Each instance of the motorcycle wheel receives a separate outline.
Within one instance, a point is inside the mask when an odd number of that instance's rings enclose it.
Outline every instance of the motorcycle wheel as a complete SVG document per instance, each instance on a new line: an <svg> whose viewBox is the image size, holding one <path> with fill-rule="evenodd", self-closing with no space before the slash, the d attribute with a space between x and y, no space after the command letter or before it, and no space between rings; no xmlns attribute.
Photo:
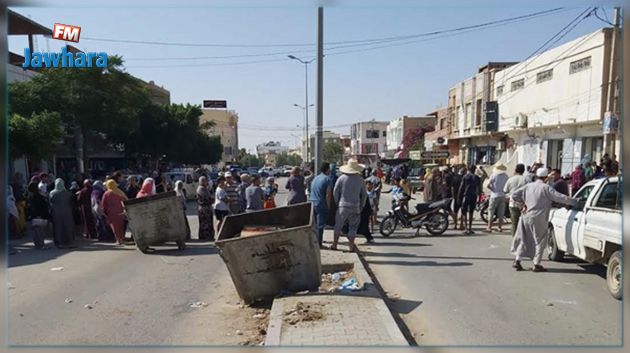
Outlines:
<svg viewBox="0 0 630 353"><path fill-rule="evenodd" d="M447 215L441 212L437 212L430 216L429 217L428 222L426 226L427 231L432 235L441 235L447 230L449 225L449 221Z"/></svg>
<svg viewBox="0 0 630 353"><path fill-rule="evenodd" d="M489 205L486 201L481 207L479 211L481 218L483 221L483 222L487 224L488 222L488 211Z"/></svg>
<svg viewBox="0 0 630 353"><path fill-rule="evenodd" d="M389 237L395 230L397 226L397 219L392 215L388 215L381 221L379 229L380 233L383 237Z"/></svg>
<svg viewBox="0 0 630 353"><path fill-rule="evenodd" d="M479 211L481 217L484 223L488 224L488 213L489 203L484 203L486 204L482 205ZM507 224L511 222L509 207L506 207L505 211L504 220L504 224ZM493 216L493 222L497 221L498 217L495 212Z"/></svg>

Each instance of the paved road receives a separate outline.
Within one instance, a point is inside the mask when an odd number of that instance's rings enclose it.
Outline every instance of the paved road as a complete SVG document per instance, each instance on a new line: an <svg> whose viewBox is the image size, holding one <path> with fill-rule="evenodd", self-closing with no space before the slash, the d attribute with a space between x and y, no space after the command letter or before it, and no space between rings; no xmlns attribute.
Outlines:
<svg viewBox="0 0 630 353"><path fill-rule="evenodd" d="M482 231L483 224L479 223L474 227L478 234L472 236L465 236L451 228L443 236L430 237L423 231L420 237L413 237L413 232L398 231L385 240L381 235L376 236L376 245L363 247L365 256L380 283L393 299L392 303L420 345L619 345L621 341L622 302L614 299L607 293L604 268L570 259L563 263L544 262L549 269L549 273L515 272L511 267L513 259L509 252L511 238L510 234L487 234ZM382 210L386 210L391 199L385 194L380 204ZM527 269L532 263L523 263Z"/></svg>
<svg viewBox="0 0 630 353"><path fill-rule="evenodd" d="M26 239L11 243L19 252L9 257L8 279L10 283L9 296L9 343L16 345L55 345L78 344L129 345L166 345L177 344L196 345L219 344L236 345L242 343L257 332L253 309L241 307L229 274L216 249L210 243L192 242L185 251L178 251L175 245L161 247L153 254L141 254L134 246L116 247L112 245L82 240L74 250L36 250ZM198 226L194 203L189 203L189 221L195 239ZM208 302L208 307L191 308L189 304L198 301ZM63 271L49 271L55 267L64 267ZM86 303L92 305L92 309L83 308ZM68 297L72 303L64 302ZM238 329L243 335L236 335Z"/></svg>

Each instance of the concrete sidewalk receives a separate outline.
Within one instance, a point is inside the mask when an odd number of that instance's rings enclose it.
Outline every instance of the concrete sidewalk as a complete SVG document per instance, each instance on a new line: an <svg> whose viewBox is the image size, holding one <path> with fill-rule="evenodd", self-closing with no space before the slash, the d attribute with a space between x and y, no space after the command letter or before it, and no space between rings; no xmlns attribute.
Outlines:
<svg viewBox="0 0 630 353"><path fill-rule="evenodd" d="M272 306L269 325L264 346L408 346L408 343L388 309L383 298L356 254L340 251L348 248L346 244L340 242L339 251L321 250L322 273L330 273L352 270L363 290L348 292L320 293L304 293L275 299ZM310 306L310 310L318 311L321 315L318 319L293 323L288 322L288 314L297 306ZM325 231L325 239L332 241L332 231Z"/></svg>

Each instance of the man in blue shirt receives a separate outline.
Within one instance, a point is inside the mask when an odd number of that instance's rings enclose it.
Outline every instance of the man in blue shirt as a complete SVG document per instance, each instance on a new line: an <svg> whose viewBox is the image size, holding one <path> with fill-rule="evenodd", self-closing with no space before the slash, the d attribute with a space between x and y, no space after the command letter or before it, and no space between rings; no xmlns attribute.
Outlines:
<svg viewBox="0 0 630 353"><path fill-rule="evenodd" d="M321 249L323 246L323 233L327 222L329 211L332 205L333 196L332 193L332 181L329 177L330 169L329 163L323 163L320 169L320 174L313 179L311 183L309 200L313 203L313 208L316 224L317 238Z"/></svg>

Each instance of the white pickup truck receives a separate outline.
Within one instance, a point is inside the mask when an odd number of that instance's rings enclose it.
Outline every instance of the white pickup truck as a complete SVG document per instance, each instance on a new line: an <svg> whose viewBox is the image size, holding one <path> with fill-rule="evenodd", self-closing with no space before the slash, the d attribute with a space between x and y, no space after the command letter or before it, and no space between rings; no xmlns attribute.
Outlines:
<svg viewBox="0 0 630 353"><path fill-rule="evenodd" d="M617 299L621 299L622 295L622 210L622 177L611 177L593 180L587 183L575 194L574 198L580 201L580 207L571 209L563 208L553 209L550 214L549 229L548 256L550 260L561 261L566 253L589 262L607 265L607 285L611 295Z"/></svg>

